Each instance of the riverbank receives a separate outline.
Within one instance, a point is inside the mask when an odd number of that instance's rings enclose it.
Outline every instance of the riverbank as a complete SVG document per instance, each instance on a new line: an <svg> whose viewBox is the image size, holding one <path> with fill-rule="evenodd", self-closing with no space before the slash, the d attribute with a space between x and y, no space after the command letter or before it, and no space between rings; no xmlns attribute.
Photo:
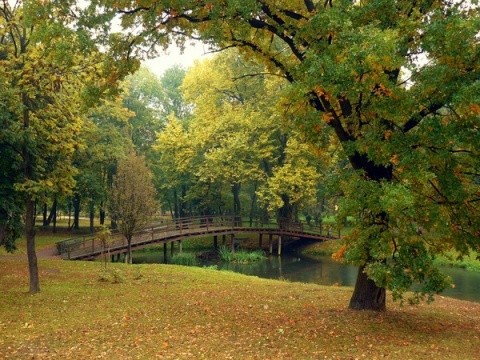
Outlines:
<svg viewBox="0 0 480 360"><path fill-rule="evenodd" d="M3 359L103 358L108 359L285 359L348 359L363 358L416 359L431 358L454 359L476 359L480 349L480 304L438 297L432 305L406 306L402 308L388 300L388 311L384 313L347 311L351 288L292 283L262 279L214 270L167 265L141 265L109 264L106 273L99 262L72 262L43 259L39 261L42 293L32 296L27 294L28 276L26 260L3 258L0 262L0 345Z"/></svg>
<svg viewBox="0 0 480 360"><path fill-rule="evenodd" d="M480 272L480 260L479 262L480 254L473 251L469 256L464 256L461 260L457 259L458 255L455 252L451 251L443 256L437 256L434 263L438 266L444 266L460 268L469 271ZM341 241L333 240L332 241L320 242L312 242L306 246L302 246L298 251L303 254L311 256L326 255L331 255L341 249Z"/></svg>

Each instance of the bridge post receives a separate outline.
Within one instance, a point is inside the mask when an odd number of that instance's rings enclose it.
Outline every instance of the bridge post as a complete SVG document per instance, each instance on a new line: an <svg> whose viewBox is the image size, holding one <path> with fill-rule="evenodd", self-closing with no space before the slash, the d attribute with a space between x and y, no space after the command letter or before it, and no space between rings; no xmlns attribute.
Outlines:
<svg viewBox="0 0 480 360"><path fill-rule="evenodd" d="M166 265L167 261L167 244L166 241L163 245L163 250L164 262Z"/></svg>
<svg viewBox="0 0 480 360"><path fill-rule="evenodd" d="M262 249L262 235L264 234L260 233L259 236L259 248Z"/></svg>
<svg viewBox="0 0 480 360"><path fill-rule="evenodd" d="M179 253L182 253L183 247L183 245L182 240L180 240L178 241L179 245Z"/></svg>
<svg viewBox="0 0 480 360"><path fill-rule="evenodd" d="M214 249L217 250L218 248L218 236L216 235L214 235L213 238L214 245Z"/></svg>
<svg viewBox="0 0 480 360"><path fill-rule="evenodd" d="M269 234L269 250L270 256L273 252L273 235L271 234Z"/></svg>
<svg viewBox="0 0 480 360"><path fill-rule="evenodd" d="M278 246L277 253L279 257L281 255L282 245L282 237L283 236L279 235L278 240Z"/></svg>
<svg viewBox="0 0 480 360"><path fill-rule="evenodd" d="M171 244L171 257L173 257L174 253L174 242L173 241L169 244Z"/></svg>

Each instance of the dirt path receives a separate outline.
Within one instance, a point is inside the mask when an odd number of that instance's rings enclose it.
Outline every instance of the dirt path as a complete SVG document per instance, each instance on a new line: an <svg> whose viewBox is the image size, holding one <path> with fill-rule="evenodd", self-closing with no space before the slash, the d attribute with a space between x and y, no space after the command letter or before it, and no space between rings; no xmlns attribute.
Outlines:
<svg viewBox="0 0 480 360"><path fill-rule="evenodd" d="M40 250L36 250L37 258L40 259L53 259L60 260L61 258L58 254L56 247L54 245ZM6 255L0 255L0 260L9 260L7 259L16 260L27 259L27 255L25 254L8 254Z"/></svg>

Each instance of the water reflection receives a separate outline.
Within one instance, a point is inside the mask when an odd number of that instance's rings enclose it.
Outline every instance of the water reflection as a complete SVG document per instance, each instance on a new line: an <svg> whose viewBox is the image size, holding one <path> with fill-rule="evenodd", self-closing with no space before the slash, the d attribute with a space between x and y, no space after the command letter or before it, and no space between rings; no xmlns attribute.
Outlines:
<svg viewBox="0 0 480 360"><path fill-rule="evenodd" d="M338 263L327 257L316 259L300 256L295 256L283 255L282 257L270 256L267 260L252 264L239 264L223 263L217 264L218 268L238 272L243 274L259 276L263 278L280 279L296 282L315 283L323 285L329 285L350 286L354 284L357 273L357 268L353 266L345 265Z"/></svg>
<svg viewBox="0 0 480 360"><path fill-rule="evenodd" d="M272 279L282 279L294 282L313 283L324 285L353 286L355 282L357 274L357 267L342 264L337 262L326 256L315 257L315 258L298 255L285 254L280 257L276 256L271 256L267 260L252 264L236 264L207 261L202 262L199 266L206 266L215 265L221 270L227 270L249 275ZM443 271L453 279L455 284L455 288L448 288L440 295L453 297L459 299L471 301L480 302L480 273L476 272L471 272L456 268L443 268ZM163 263L163 252L153 253L134 253L133 259L134 263Z"/></svg>

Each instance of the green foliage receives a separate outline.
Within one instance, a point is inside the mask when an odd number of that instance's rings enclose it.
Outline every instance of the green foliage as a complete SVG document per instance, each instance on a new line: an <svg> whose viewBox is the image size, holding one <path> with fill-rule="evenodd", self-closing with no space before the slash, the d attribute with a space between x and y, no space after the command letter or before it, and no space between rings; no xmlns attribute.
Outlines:
<svg viewBox="0 0 480 360"><path fill-rule="evenodd" d="M130 244L133 233L141 228L149 221L151 216L156 210L156 202L155 198L156 194L152 181L152 174L145 164L144 157L137 157L133 152L126 158L119 161L117 173L113 181L110 200L111 214L119 223L119 230L123 233L129 244ZM127 254L128 262L131 262L131 249L129 249L129 253Z"/></svg>
<svg viewBox="0 0 480 360"><path fill-rule="evenodd" d="M178 265L190 266L194 266L197 265L197 260L196 255L192 253L182 252L183 253L178 253L174 255L171 259L171 263Z"/></svg>
<svg viewBox="0 0 480 360"><path fill-rule="evenodd" d="M133 3L98 0L91 4L124 11L123 26L155 29L138 40L140 44L167 43L170 32L183 34L175 40L182 44L189 35L197 34L208 43L221 48L237 47L244 58L258 66L265 65L261 71L284 80L281 92L268 92L278 103L278 109L266 100L269 117L276 123L285 122L300 133L299 139L308 141L317 155L333 159L341 171L328 173L333 179L335 192L340 198L338 220L358 215L357 229L346 239L345 260L367 268L367 273L359 272L359 280L368 276L376 281L378 287L388 288L400 296L410 283L420 285L419 294L433 294L449 283L432 265L434 256L454 249L460 256L479 250L480 209L479 152L480 81L478 35L480 12L477 2L427 1L416 2L387 0L375 1L226 1L216 0L206 3L192 0L168 1L142 2L142 8L135 12ZM195 194L215 198L210 189L220 181L229 181L232 187L259 169L243 166L254 162L244 161L245 137L235 132L218 132L212 119L218 119L222 129L228 129L229 124L241 124L240 130L249 129L246 119L262 119L261 112L251 104L239 113L235 111L240 102L232 96L216 96L204 101L198 87L192 86L192 95L203 101L196 108L197 116L204 119L195 129L202 153L191 146L196 157L182 165L201 179ZM287 178L290 192L280 195L284 205L280 212L291 217L296 192L290 189L295 180ZM273 207L279 207L278 193L285 192L280 181L270 181L272 191L264 191ZM375 291L355 291L357 303L373 304ZM217 76L209 76L210 89L230 90ZM270 153L279 161L273 165L283 166L287 141L284 136L282 151ZM209 160L219 171L201 171ZM273 161L266 161L270 165L261 180L270 179ZM425 237L429 233L440 234L434 239ZM301 175L309 182L310 172ZM214 74L213 66L203 72ZM409 269L414 275L404 275Z"/></svg>
<svg viewBox="0 0 480 360"><path fill-rule="evenodd" d="M262 250L258 250L250 251L243 249L239 249L233 252L228 247L224 246L220 246L218 250L220 258L223 262L236 263L246 264L259 261L265 258L265 255Z"/></svg>
<svg viewBox="0 0 480 360"><path fill-rule="evenodd" d="M107 268L103 267L99 274L99 280L103 282L110 282L114 284L121 284L125 282L126 281L126 277L125 276L121 270L117 268Z"/></svg>
<svg viewBox="0 0 480 360"><path fill-rule="evenodd" d="M16 153L9 147L7 136L2 130L0 137L0 247L4 247L7 252L13 252L16 248L15 242L22 234L23 228L22 213L23 215L22 198L14 189L14 184L18 179L20 171L19 167L20 163Z"/></svg>
<svg viewBox="0 0 480 360"><path fill-rule="evenodd" d="M234 254L231 250L231 249L226 246L220 246L218 250L219 255L221 260L225 262L232 262Z"/></svg>

